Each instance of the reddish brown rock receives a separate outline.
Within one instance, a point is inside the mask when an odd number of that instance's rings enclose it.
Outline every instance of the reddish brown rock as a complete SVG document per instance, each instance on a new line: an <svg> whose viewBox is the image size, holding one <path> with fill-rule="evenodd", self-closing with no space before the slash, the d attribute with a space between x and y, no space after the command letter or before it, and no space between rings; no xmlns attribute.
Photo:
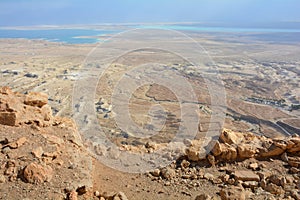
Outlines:
<svg viewBox="0 0 300 200"><path fill-rule="evenodd" d="M300 192L296 189L291 192L291 196L296 200L300 200Z"/></svg>
<svg viewBox="0 0 300 200"><path fill-rule="evenodd" d="M288 164L293 167L298 168L300 167L300 158L298 157L288 157Z"/></svg>
<svg viewBox="0 0 300 200"><path fill-rule="evenodd" d="M211 198L212 197L207 194L202 194L197 196L196 196L195 200L210 200Z"/></svg>
<svg viewBox="0 0 300 200"><path fill-rule="evenodd" d="M210 151L212 152L214 156L218 156L222 154L223 150L222 146L224 146L218 141L217 140L212 150Z"/></svg>
<svg viewBox="0 0 300 200"><path fill-rule="evenodd" d="M242 187L232 186L231 187L224 189L223 188L220 192L220 195L222 200L245 200L246 198L245 192L243 188Z"/></svg>
<svg viewBox="0 0 300 200"><path fill-rule="evenodd" d="M256 154L258 150L252 145L250 144L240 144L237 148L238 153L238 157L241 158L250 158L255 157Z"/></svg>
<svg viewBox="0 0 300 200"><path fill-rule="evenodd" d="M52 178L53 174L53 171L51 167L49 166L44 166L34 163L32 163L25 167L23 174L25 179L30 183L37 184L45 182L49 182Z"/></svg>
<svg viewBox="0 0 300 200"><path fill-rule="evenodd" d="M224 147L224 149L220 157L221 157L222 160L228 161L232 161L237 159L237 152L236 148L227 144L225 144Z"/></svg>
<svg viewBox="0 0 300 200"><path fill-rule="evenodd" d="M257 170L259 167L258 163L254 162L256 163L253 163L249 164L249 168L253 170Z"/></svg>
<svg viewBox="0 0 300 200"><path fill-rule="evenodd" d="M287 146L287 151L291 153L299 152L300 150L300 137L294 137L290 139L289 143L290 143L294 144L292 145Z"/></svg>
<svg viewBox="0 0 300 200"><path fill-rule="evenodd" d="M36 158L41 158L43 153L43 148L41 147L39 147L35 149L31 152Z"/></svg>
<svg viewBox="0 0 300 200"><path fill-rule="evenodd" d="M165 168L161 170L161 175L166 179L173 179L171 178L175 177L176 173L175 170L168 167Z"/></svg>
<svg viewBox="0 0 300 200"><path fill-rule="evenodd" d="M78 199L78 195L76 191L74 190L72 190L68 195L68 200L77 200Z"/></svg>
<svg viewBox="0 0 300 200"><path fill-rule="evenodd" d="M242 141L244 137L243 133L235 132L232 131L227 129L224 129L221 134L220 137L220 138L224 143L231 144L237 144L241 142L239 141Z"/></svg>
<svg viewBox="0 0 300 200"><path fill-rule="evenodd" d="M27 105L33 106L40 107L40 108L48 103L48 96L46 94L42 93L35 92L31 92L27 95L26 95L24 103Z"/></svg>
<svg viewBox="0 0 300 200"><path fill-rule="evenodd" d="M264 188L264 189L272 194L274 194L279 195L284 193L284 192L283 188L277 185L272 183L268 183Z"/></svg>
<svg viewBox="0 0 300 200"><path fill-rule="evenodd" d="M283 149L274 144L271 145L271 146L265 149L261 150L259 156L264 157L273 157L278 156L285 152L285 149Z"/></svg>
<svg viewBox="0 0 300 200"><path fill-rule="evenodd" d="M9 143L9 144L6 145L12 149L16 149L23 145L27 140L26 137L22 137L17 140L17 141Z"/></svg>
<svg viewBox="0 0 300 200"><path fill-rule="evenodd" d="M1 94L5 94L8 95L13 93L9 87L7 86L2 87L0 88L0 92Z"/></svg>
<svg viewBox="0 0 300 200"><path fill-rule="evenodd" d="M49 105L47 105L48 101L47 95L41 93L33 92L26 95L24 94L15 93L7 89L0 88L0 104L0 124L4 125L15 126L26 124L36 124L39 126L50 126L52 118L53 118L51 109Z"/></svg>
<svg viewBox="0 0 300 200"><path fill-rule="evenodd" d="M113 200L128 200L128 199L124 193L123 192L119 192L113 196Z"/></svg>
<svg viewBox="0 0 300 200"><path fill-rule="evenodd" d="M0 124L5 125L11 126L15 126L16 124L17 118L17 114L13 112L0 112Z"/></svg>
<svg viewBox="0 0 300 200"><path fill-rule="evenodd" d="M247 181L255 181L259 182L260 181L260 177L252 171L250 170L236 170L234 173L235 178L236 180Z"/></svg>
<svg viewBox="0 0 300 200"><path fill-rule="evenodd" d="M186 154L189 160L194 161L199 161L200 159L199 153L199 149L195 147L191 147L186 150Z"/></svg>
<svg viewBox="0 0 300 200"><path fill-rule="evenodd" d="M284 178L283 180L284 177L274 174L270 176L269 176L266 181L269 183L272 183L278 186L284 186L284 180L283 182Z"/></svg>

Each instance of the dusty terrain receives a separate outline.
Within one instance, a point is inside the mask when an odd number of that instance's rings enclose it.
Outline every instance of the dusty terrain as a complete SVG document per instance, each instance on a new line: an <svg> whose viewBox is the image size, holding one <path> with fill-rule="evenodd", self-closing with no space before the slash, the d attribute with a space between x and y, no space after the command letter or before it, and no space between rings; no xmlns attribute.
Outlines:
<svg viewBox="0 0 300 200"><path fill-rule="evenodd" d="M143 174L131 174L117 171L101 164L85 147L75 124L69 119L57 117L53 117L47 103L47 95L33 92L26 95L12 92L7 86L0 89L1 164L1 199L124 199L239 199L299 199L300 167L300 136L276 138L272 139L250 133L235 132L225 129L221 132L220 139L213 144L212 149L208 155L201 155L203 147L201 139L188 141L184 154L169 165ZM162 144L153 143L144 147L150 151L160 148Z"/></svg>
<svg viewBox="0 0 300 200"><path fill-rule="evenodd" d="M82 106L72 108L72 102L74 85L81 75L85 59L96 44L84 45L59 44L40 40L10 39L0 39L0 67L0 86L10 86L12 91L6 88L1 89L0 100L1 164L0 173L1 190L0 195L2 199L162 199L300 199L299 172L300 163L299 156L300 112L297 106L300 102L299 79L299 45L270 43L229 35L216 36L207 34L201 35L190 33L207 51L217 66L226 91L225 124L213 126L221 135L216 144L208 144L211 151L208 156L204 155L203 139L211 124L212 111L210 94L203 77L207 71L202 72L197 66L191 66L185 59L179 58L168 52L143 49L126 54L110 63L99 80L94 98L94 107L104 135L123 151L131 151L143 154L150 154L162 148L174 138L175 133L180 129L181 117L180 107L182 103L170 89L156 84L144 85L133 92L129 102L130 116L136 124L148 130L160 127L160 123L153 125L153 119L165 118L164 127L158 130L159 134L149 138L137 138L128 130L121 130L117 123L111 97L120 78L133 68L141 63L163 60L164 66L183 75L194 88L197 101L193 102L200 121L195 139L184 141L184 147L180 153L170 154L170 164L144 173L126 173L106 166L98 157L110 149L98 149L85 138L81 128L90 124L87 119L81 124L77 124L71 119ZM149 112L155 104L164 108L165 113L157 113L155 109ZM78 96L86 96L83 90ZM49 96L42 95L33 91L45 93ZM119 50L123 47L115 46Z"/></svg>

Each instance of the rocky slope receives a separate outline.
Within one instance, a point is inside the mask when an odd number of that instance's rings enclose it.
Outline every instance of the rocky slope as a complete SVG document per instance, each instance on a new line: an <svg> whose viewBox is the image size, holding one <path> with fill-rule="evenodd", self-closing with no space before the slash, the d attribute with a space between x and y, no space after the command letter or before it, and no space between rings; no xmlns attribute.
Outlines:
<svg viewBox="0 0 300 200"><path fill-rule="evenodd" d="M0 199L22 199L26 198L33 199L62 199L66 198L68 194L75 191L84 193L85 188L92 188L92 179L91 175L92 167L92 159L85 150L75 125L72 120L64 118L53 117L51 113L51 107L47 104L48 100L47 95L39 93L32 92L26 95L12 92L9 88L5 87L0 89L0 146L1 150L0 157L0 182L1 186Z"/></svg>
<svg viewBox="0 0 300 200"><path fill-rule="evenodd" d="M300 137L296 135L290 137L274 138L273 139L249 133L234 132L226 129L223 130L218 140L203 149L201 140L186 141L188 145L185 155L174 161L171 165L143 174L128 174L115 171L104 166L92 157L85 147L74 122L68 118L53 117L48 102L48 97L44 94L31 92L27 94L14 93L8 87L1 87L0 94L0 199L116 199L228 199L300 199ZM207 155L201 153L208 147L212 151ZM152 148L152 146L143 147L143 149Z"/></svg>
<svg viewBox="0 0 300 200"><path fill-rule="evenodd" d="M186 155L182 157L168 167L156 170L150 173L154 180L162 180L167 185L171 185L185 180L185 184L190 188L199 187L199 179L205 180L211 182L217 189L217 193L210 193L212 196L205 192L196 199L278 199L300 199L300 137L296 135L286 138L277 138L273 139L255 135L251 133L240 133L224 129L221 134L219 140L213 144L211 152L207 155L201 156L203 151L201 145L202 143L197 140L191 141L191 145L186 151Z"/></svg>

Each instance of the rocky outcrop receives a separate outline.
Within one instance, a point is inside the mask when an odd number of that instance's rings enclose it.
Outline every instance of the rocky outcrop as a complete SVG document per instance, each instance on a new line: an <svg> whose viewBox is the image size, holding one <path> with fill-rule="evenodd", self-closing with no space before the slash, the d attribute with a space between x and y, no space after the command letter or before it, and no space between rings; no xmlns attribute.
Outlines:
<svg viewBox="0 0 300 200"><path fill-rule="evenodd" d="M300 137L298 136L271 139L263 136L259 136L252 133L243 133L235 132L230 130L224 129L221 134L219 140L213 143L213 147L211 151L209 156L204 157L198 156L202 154L201 150L203 147L199 146L204 143L199 143L192 141L192 145L186 149L186 156L192 161L209 160L214 160L214 162L227 162L240 161L245 159L252 158L264 159L278 157L285 153L290 156L286 161L297 167L300 162L292 156L300 152ZM200 144L198 146L194 144Z"/></svg>
<svg viewBox="0 0 300 200"><path fill-rule="evenodd" d="M0 90L0 124L5 125L14 126L18 126L24 124L35 124L42 127L51 125L53 118L51 108L48 104L48 97L46 94L34 92L31 92L27 94L23 94L12 92L10 88L6 87L2 87Z"/></svg>

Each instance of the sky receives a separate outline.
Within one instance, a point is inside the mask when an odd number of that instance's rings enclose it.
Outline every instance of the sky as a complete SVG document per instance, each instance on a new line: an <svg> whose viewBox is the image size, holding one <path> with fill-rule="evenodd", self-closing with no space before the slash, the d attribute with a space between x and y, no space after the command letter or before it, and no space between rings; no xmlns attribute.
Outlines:
<svg viewBox="0 0 300 200"><path fill-rule="evenodd" d="M115 23L143 23L172 22L193 22L220 23L239 26L255 26L271 24L287 24L296 22L300 22L300 0L0 0L0 26L21 26L44 25L88 24Z"/></svg>

